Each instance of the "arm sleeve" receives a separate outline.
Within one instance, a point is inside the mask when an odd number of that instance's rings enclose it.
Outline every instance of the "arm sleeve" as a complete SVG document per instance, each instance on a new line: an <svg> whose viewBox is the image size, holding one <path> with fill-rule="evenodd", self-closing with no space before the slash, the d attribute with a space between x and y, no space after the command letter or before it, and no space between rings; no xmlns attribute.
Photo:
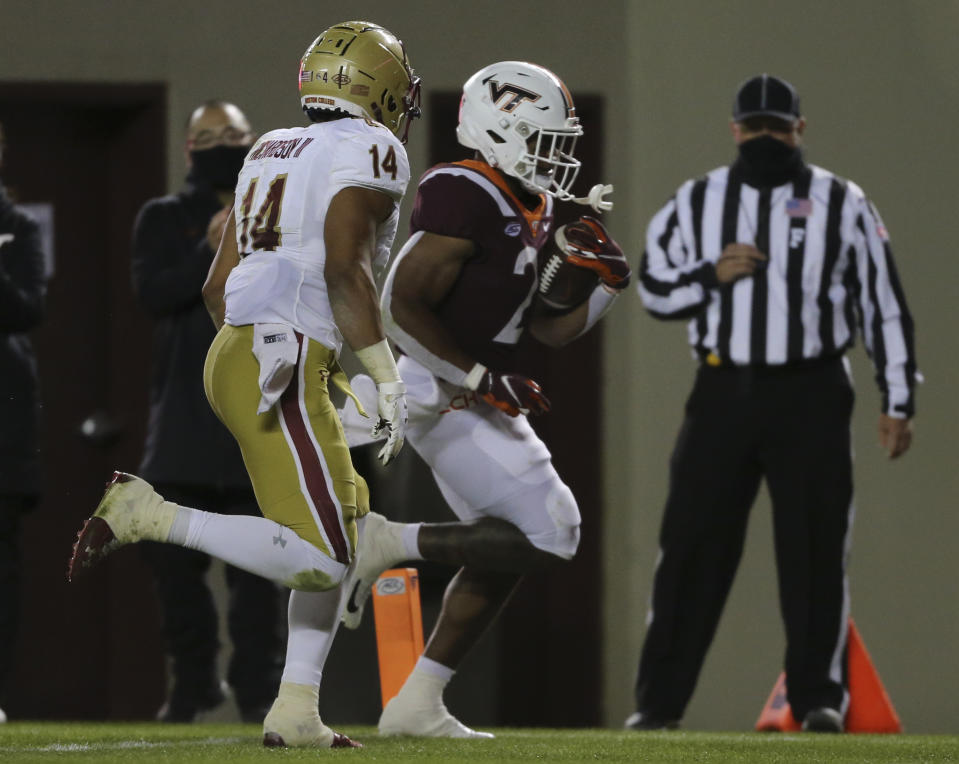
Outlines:
<svg viewBox="0 0 959 764"><path fill-rule="evenodd" d="M12 333L29 331L41 322L44 312L45 283L43 257L38 227L33 221L17 214L13 232L14 240L0 246L0 332Z"/></svg>
<svg viewBox="0 0 959 764"><path fill-rule="evenodd" d="M679 221L677 193L650 221L646 236L646 249L641 259L637 289L645 307L655 317L667 320L688 318L696 314L709 302L711 289L717 286L714 263L707 260L696 260L690 255L691 248L684 238Z"/></svg>
<svg viewBox="0 0 959 764"><path fill-rule="evenodd" d="M214 254L206 243L205 230L197 243L185 242L171 201L155 200L148 203L139 213L134 226L131 263L133 287L141 303L151 316L157 318L183 310L200 300L202 287L210 268Z"/></svg>
<svg viewBox="0 0 959 764"><path fill-rule="evenodd" d="M915 412L914 387L922 380L916 362L913 322L893 259L888 234L875 206L863 197L861 201L854 234L854 248L860 284L859 297L864 343L875 367L877 383L882 394L882 411L896 418L911 418Z"/></svg>

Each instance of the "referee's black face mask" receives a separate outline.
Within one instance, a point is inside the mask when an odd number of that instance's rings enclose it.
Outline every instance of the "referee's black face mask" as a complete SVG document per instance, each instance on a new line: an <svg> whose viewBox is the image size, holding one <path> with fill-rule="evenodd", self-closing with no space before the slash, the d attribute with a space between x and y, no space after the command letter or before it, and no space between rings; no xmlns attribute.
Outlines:
<svg viewBox="0 0 959 764"><path fill-rule="evenodd" d="M762 185L778 185L788 181L801 165L802 153L800 146L793 146L768 134L764 134L739 144L739 153L744 167L753 178Z"/></svg>

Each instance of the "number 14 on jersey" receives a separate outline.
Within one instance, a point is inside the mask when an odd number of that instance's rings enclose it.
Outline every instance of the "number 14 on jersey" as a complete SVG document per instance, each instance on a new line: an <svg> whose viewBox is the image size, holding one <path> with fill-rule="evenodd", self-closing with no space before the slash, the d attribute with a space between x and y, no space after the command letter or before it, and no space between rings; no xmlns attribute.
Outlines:
<svg viewBox="0 0 959 764"><path fill-rule="evenodd" d="M373 178L381 178L380 171L388 173L391 179L395 181L397 174L397 161L394 147L390 145L381 161L380 158L380 147L375 144L370 147L369 152L372 158Z"/></svg>
<svg viewBox="0 0 959 764"><path fill-rule="evenodd" d="M252 179L243 198L241 208L242 226L239 242L239 248L242 258L256 250L275 251L282 243L282 233L278 223L280 216L287 177L285 173L278 175L271 181L265 198L255 216L250 217L254 196L259 178Z"/></svg>
<svg viewBox="0 0 959 764"><path fill-rule="evenodd" d="M274 251L282 245L282 233L279 223L287 177L287 173L276 175L270 182L266 196L255 215L251 216L254 197L259 180L258 176L252 179L242 199L241 208L242 225L239 240L239 249L242 257L249 255L253 250ZM392 180L396 179L398 169L395 148L390 145L381 157L381 148L374 143L368 151L371 156L373 178L382 178L381 173L388 175Z"/></svg>

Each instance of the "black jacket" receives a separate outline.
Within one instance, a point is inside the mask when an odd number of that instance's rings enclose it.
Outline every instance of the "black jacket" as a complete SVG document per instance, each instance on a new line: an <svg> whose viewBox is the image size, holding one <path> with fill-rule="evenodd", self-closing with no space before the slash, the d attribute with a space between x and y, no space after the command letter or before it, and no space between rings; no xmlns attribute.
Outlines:
<svg viewBox="0 0 959 764"><path fill-rule="evenodd" d="M0 494L21 494L36 497L40 491L39 426L40 411L36 359L27 333L41 322L44 312L45 284L44 267L38 227L34 221L15 208L0 184Z"/></svg>
<svg viewBox="0 0 959 764"><path fill-rule="evenodd" d="M216 329L202 301L201 290L214 255L206 241L207 224L221 206L213 190L189 176L185 188L179 193L148 201L138 214L133 235L132 275L134 289L141 304L154 320L154 329L148 429L140 474L150 482L230 488L250 486L237 443L211 410L203 388L203 365Z"/></svg>

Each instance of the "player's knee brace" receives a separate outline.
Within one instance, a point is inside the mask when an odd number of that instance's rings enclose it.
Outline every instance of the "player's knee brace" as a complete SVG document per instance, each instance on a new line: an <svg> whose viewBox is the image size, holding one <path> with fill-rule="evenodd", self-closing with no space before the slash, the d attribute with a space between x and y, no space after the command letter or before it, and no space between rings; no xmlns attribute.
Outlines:
<svg viewBox="0 0 959 764"><path fill-rule="evenodd" d="M538 548L565 560L570 560L575 556L580 538L580 516L576 501L570 489L564 483L558 482L552 486L546 497L546 509L552 521L552 529L529 536L530 541Z"/></svg>

